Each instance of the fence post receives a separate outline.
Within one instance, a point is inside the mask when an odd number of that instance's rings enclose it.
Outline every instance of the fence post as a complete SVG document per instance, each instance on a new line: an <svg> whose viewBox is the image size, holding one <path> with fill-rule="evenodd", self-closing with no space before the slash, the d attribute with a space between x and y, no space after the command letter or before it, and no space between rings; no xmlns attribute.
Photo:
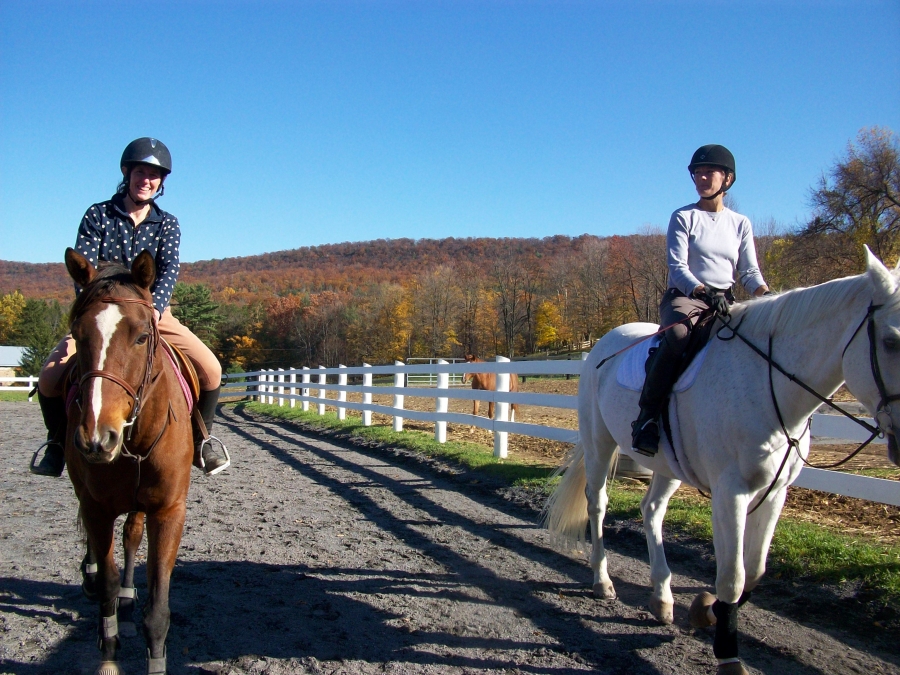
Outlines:
<svg viewBox="0 0 900 675"><path fill-rule="evenodd" d="M338 384L341 385L346 386L348 381L348 377L346 373L340 373L338 377ZM346 408L338 406L338 420L346 420ZM346 390L339 390L338 395L338 402L347 402L347 394ZM339 368L346 369L345 365L339 363Z"/></svg>
<svg viewBox="0 0 900 675"><path fill-rule="evenodd" d="M508 457L508 432L494 430L494 456L503 459ZM505 401L495 401L495 421L505 422L509 420L509 403ZM509 372L498 372L496 380L496 392L508 392L510 384L510 376ZM495 362L502 363L508 363L510 359L498 355Z"/></svg>
<svg viewBox="0 0 900 675"><path fill-rule="evenodd" d="M318 397L322 400L327 399L327 392L324 388L327 382L327 378L326 373L322 372L318 375L319 393ZM318 403L318 414L321 416L325 414L325 403ZM324 366L320 366L320 370L324 371Z"/></svg>
<svg viewBox="0 0 900 675"><path fill-rule="evenodd" d="M270 369L266 369L265 381L264 390L266 394L263 400L264 403L271 404L275 401L272 395L272 386L271 384L273 377Z"/></svg>
<svg viewBox="0 0 900 675"><path fill-rule="evenodd" d="M296 396L296 388L292 385L296 384L296 372L290 374L289 379L291 386L289 390L291 397ZM293 397L290 400L290 407L293 408L295 407L296 401Z"/></svg>
<svg viewBox="0 0 900 675"><path fill-rule="evenodd" d="M304 365L301 377L301 384L306 385L310 385L310 378L309 367L305 366ZM310 387L306 386L301 388L301 395L308 398L310 394ZM309 400L303 400L301 404L301 409L305 412L309 410Z"/></svg>
<svg viewBox="0 0 900 675"><path fill-rule="evenodd" d="M447 439L447 424L446 420L438 420L435 425L435 440L440 443L445 443ZM448 397L436 397L436 412L440 414L448 412ZM449 374L445 372L437 374L437 389L448 389L449 383ZM448 362L442 359L437 359L437 365L446 365Z"/></svg>
<svg viewBox="0 0 900 675"><path fill-rule="evenodd" d="M399 432L403 430L403 417L394 415L393 420L393 432ZM392 406L396 409L402 410L404 406L404 394L395 394L393 401L394 405ZM394 374L394 388L402 388L404 385L404 375L401 371ZM405 364L401 361L395 361L394 366L402 366Z"/></svg>
<svg viewBox="0 0 900 675"><path fill-rule="evenodd" d="M364 426L371 426L372 422L372 410L364 410L362 413L363 422ZM372 372L363 373L363 387L371 387L373 382ZM362 401L364 405L371 405L372 401L372 392L364 392L362 396ZM363 368L371 368L371 365L367 363L363 363Z"/></svg>
<svg viewBox="0 0 900 675"><path fill-rule="evenodd" d="M284 368L278 368L279 375L278 373L277 379L279 383L278 390L279 395L278 402L279 407L284 407L284 398L283 398L285 391L284 383L285 381Z"/></svg>
<svg viewBox="0 0 900 675"><path fill-rule="evenodd" d="M253 398L255 398L258 403L264 403L261 393L264 389L263 388L264 376L261 372L257 377L257 383L254 394Z"/></svg>

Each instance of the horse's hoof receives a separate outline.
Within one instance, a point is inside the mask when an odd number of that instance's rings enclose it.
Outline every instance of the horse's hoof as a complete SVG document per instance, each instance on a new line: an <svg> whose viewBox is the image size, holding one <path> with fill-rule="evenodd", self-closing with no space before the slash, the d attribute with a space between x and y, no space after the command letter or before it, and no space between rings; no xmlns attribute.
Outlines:
<svg viewBox="0 0 900 675"><path fill-rule="evenodd" d="M703 628L715 624L715 618L710 610L716 599L714 595L705 591L697 595L690 606L689 613L689 621L691 625L696 628ZM718 675L723 675L721 669ZM723 664L727 666L733 664Z"/></svg>
<svg viewBox="0 0 900 675"><path fill-rule="evenodd" d="M654 617L661 623L667 625L674 623L674 603L665 601L659 599L653 598L650 603L650 610Z"/></svg>
<svg viewBox="0 0 900 675"><path fill-rule="evenodd" d="M131 621L120 621L118 624L118 633L120 637L127 638L132 638L137 636L137 632L135 623Z"/></svg>
<svg viewBox="0 0 900 675"><path fill-rule="evenodd" d="M593 584L592 589L593 596L597 599L604 600L614 600L616 597L616 593L611 581L605 581Z"/></svg>
<svg viewBox="0 0 900 675"><path fill-rule="evenodd" d="M719 665L717 671L717 675L749 675L749 673L744 667L742 663L738 661Z"/></svg>
<svg viewBox="0 0 900 675"><path fill-rule="evenodd" d="M121 670L117 662L106 662L101 662L101 663L95 675L124 675L124 671Z"/></svg>

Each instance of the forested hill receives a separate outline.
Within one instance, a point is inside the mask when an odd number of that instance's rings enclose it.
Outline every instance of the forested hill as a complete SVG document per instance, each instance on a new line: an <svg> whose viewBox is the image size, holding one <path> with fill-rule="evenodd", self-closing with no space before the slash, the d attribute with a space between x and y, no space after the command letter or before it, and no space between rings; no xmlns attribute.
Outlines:
<svg viewBox="0 0 900 675"><path fill-rule="evenodd" d="M585 240L595 238L589 235L574 237L558 235L545 238L498 238L388 239L307 247L261 255L202 261L182 264L181 281L206 284L214 293L229 289L239 296L252 297L267 296L301 290L349 290L355 286L386 281L401 282L416 276L431 267L453 262L467 262L487 268L501 255L512 255L519 259L546 259L580 250ZM62 263L35 264L18 262L0 261L0 295L18 290L26 297L53 298L66 303L72 298L72 285Z"/></svg>

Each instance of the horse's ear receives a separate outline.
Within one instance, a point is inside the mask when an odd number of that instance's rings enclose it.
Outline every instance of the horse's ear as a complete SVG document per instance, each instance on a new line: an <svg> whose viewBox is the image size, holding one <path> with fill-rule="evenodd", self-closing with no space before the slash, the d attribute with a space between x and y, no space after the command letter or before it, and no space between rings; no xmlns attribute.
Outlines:
<svg viewBox="0 0 900 675"><path fill-rule="evenodd" d="M873 299L873 304L884 304L894 293L897 289L897 281L891 272L871 251L868 246L864 245L866 260L867 274L874 290Z"/></svg>
<svg viewBox="0 0 900 675"><path fill-rule="evenodd" d="M146 249L137 256L132 265L131 270L132 277L135 283L140 287L149 290L156 279L156 265L153 257Z"/></svg>
<svg viewBox="0 0 900 675"><path fill-rule="evenodd" d="M96 274L96 269L86 257L85 257L70 247L66 249L64 258L67 270L73 280L82 288L86 286L92 281Z"/></svg>

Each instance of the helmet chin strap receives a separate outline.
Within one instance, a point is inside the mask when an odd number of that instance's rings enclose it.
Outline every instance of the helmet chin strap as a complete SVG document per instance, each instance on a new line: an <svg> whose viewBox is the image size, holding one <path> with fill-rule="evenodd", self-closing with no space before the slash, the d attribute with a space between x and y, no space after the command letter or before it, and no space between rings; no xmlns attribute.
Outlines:
<svg viewBox="0 0 900 675"><path fill-rule="evenodd" d="M722 185L718 191L708 197L700 196L700 201L713 201L721 194L725 194L730 187L730 184L726 185L729 173L726 173L725 179Z"/></svg>

